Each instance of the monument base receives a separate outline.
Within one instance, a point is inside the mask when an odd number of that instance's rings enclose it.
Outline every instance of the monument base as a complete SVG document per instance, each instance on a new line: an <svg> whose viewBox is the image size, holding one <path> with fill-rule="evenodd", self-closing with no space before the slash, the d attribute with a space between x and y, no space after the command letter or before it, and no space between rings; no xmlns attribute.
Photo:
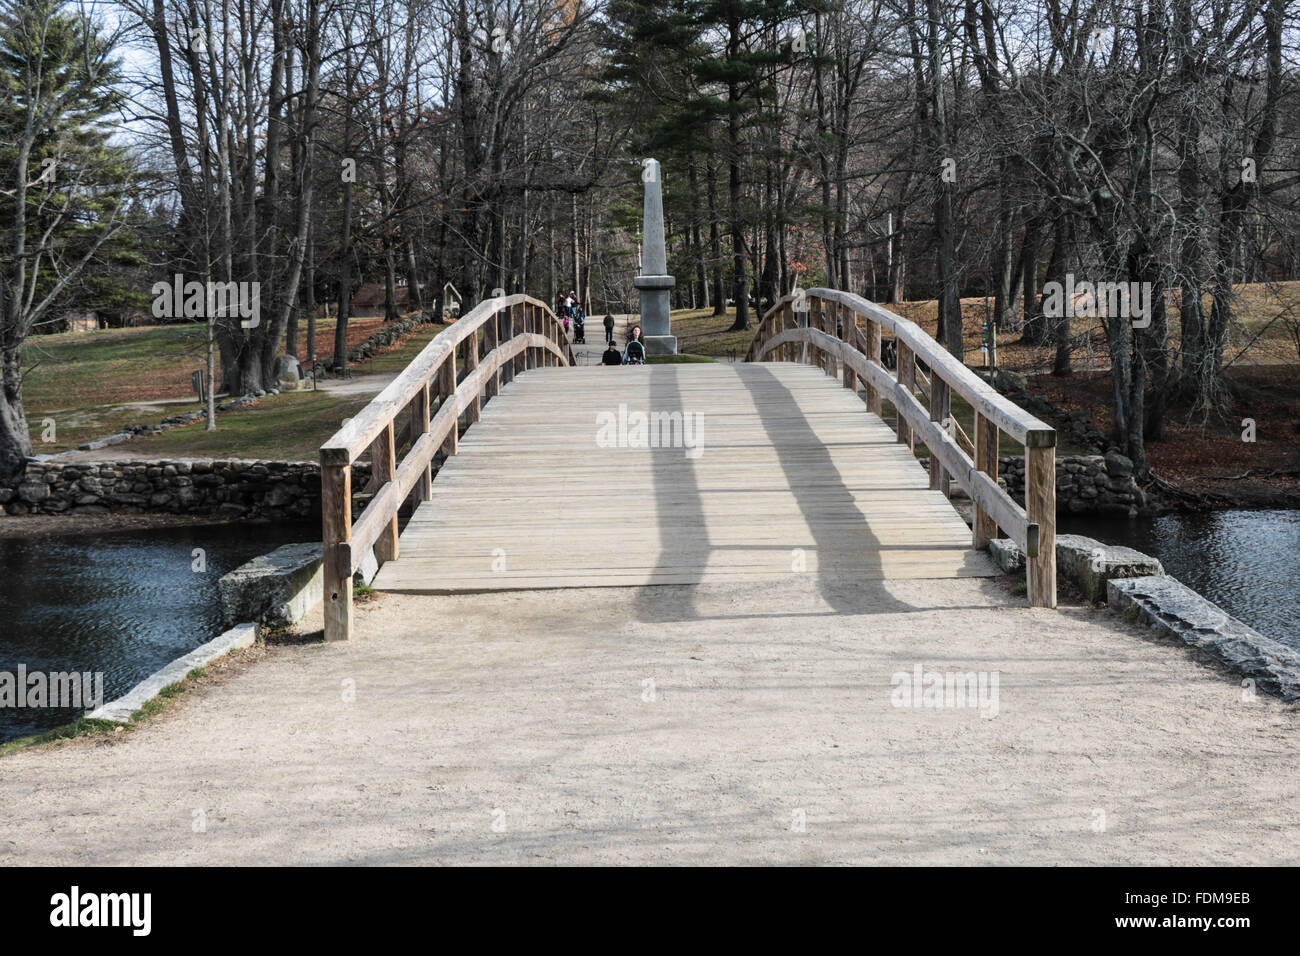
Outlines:
<svg viewBox="0 0 1300 956"><path fill-rule="evenodd" d="M677 349L677 337L670 335L651 335L643 337L647 357L678 354Z"/></svg>

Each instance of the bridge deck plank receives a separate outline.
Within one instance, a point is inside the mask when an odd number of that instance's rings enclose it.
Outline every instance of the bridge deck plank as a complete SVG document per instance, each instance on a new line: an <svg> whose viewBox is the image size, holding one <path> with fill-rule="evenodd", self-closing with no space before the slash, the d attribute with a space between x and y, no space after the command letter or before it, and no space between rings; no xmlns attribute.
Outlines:
<svg viewBox="0 0 1300 956"><path fill-rule="evenodd" d="M384 564L373 584L382 591L446 593L537 588L685 584L833 571L873 578L947 578L995 574L987 556L971 549L971 531L940 492L930 490L927 474L884 422L866 410L862 401L817 368L796 363L659 365L640 368L540 368L522 375L485 406L482 418L466 434L401 534L400 559ZM598 440L601 412L619 420L621 404L627 413L657 411L702 415L696 448L603 447Z"/></svg>

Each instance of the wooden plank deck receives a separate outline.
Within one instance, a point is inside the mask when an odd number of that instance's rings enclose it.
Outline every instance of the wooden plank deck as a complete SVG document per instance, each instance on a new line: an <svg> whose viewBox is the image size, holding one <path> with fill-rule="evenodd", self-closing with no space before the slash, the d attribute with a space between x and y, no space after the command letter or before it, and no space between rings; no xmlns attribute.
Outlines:
<svg viewBox="0 0 1300 956"><path fill-rule="evenodd" d="M839 383L813 366L780 363L718 364L542 369L527 371L492 400L433 482L432 498L419 506L400 536L400 559L384 564L372 585L379 590L413 593L450 593L512 589L705 583L739 577L768 578L830 570L874 578L946 578L995 574L986 554L971 549L971 531L941 492L929 490L927 474L887 426ZM695 447L619 447L601 439L599 415L618 421L621 408L633 427L636 412L675 412L700 416Z"/></svg>

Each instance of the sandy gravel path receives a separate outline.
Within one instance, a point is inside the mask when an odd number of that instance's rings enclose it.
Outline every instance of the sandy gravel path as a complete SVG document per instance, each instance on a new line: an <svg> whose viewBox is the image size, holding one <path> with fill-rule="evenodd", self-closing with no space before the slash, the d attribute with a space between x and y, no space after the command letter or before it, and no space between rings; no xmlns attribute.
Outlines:
<svg viewBox="0 0 1300 956"><path fill-rule="evenodd" d="M346 645L279 646L125 740L24 751L0 760L0 864L528 863L1293 864L1300 862L1300 714L1270 698L1249 699L1233 678L1103 611L1027 609L995 579L848 583L800 577L780 585L511 593L445 598L388 595L358 609L358 638ZM997 710L892 706L891 677L924 670L998 673Z"/></svg>

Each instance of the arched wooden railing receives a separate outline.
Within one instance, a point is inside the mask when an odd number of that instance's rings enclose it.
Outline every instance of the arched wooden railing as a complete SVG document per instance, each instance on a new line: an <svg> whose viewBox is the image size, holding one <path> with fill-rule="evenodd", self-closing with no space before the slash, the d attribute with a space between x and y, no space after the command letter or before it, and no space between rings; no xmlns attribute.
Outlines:
<svg viewBox="0 0 1300 956"><path fill-rule="evenodd" d="M524 294L488 299L436 336L397 378L320 447L325 640L347 640L352 625L352 578L372 548L379 564L399 557L397 512L410 495L423 501L431 495L432 466L436 454L450 455L456 453L461 415L469 426L478 421L483 401L488 401L519 372L542 365L574 365L573 353L560 323L545 304ZM351 465L370 448L373 497L354 525L351 510ZM404 428L398 431L398 418L409 410ZM397 452L409 442L409 448L398 462Z"/></svg>
<svg viewBox="0 0 1300 956"><path fill-rule="evenodd" d="M1055 430L997 393L916 324L857 295L819 287L785 296L762 316L745 360L811 361L833 376L842 372L844 385L856 393L859 380L864 384L869 410L880 416L885 398L897 409L897 438L914 450L918 440L930 450L930 487L950 493L948 478L955 480L974 502L973 540L975 548L985 548L1001 527L1026 553L1029 601L1034 606L1056 607L1055 516ZM1025 505L1023 509L997 484L999 435L1004 432L1026 448ZM975 409L973 442L949 412L954 391ZM892 374L881 361L882 333L892 334L896 347L896 369ZM917 397L918 384L928 398L928 409Z"/></svg>

